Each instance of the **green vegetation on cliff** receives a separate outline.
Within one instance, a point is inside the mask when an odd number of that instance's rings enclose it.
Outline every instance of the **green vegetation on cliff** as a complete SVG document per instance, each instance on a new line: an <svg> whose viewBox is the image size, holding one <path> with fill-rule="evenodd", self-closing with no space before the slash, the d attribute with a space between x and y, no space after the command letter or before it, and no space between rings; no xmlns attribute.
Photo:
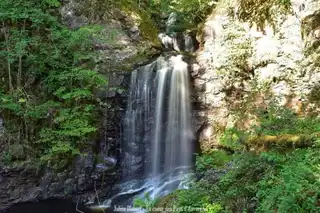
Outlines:
<svg viewBox="0 0 320 213"><path fill-rule="evenodd" d="M0 87L0 114L4 122L6 130L4 135L0 135L1 158L6 162L39 159L35 161L47 165L60 167L65 165L86 146L88 139L97 131L97 112L95 108L99 105L93 94L102 86L106 84L105 80L96 72L92 70L92 52L93 44L90 35L99 30L99 27L85 27L73 31L68 29L60 23L57 11L60 4L58 0L48 0L39 2L35 0L26 1L22 0L15 1L11 0L5 0L0 2L0 19L1 25L0 44L1 48L0 55L1 66L0 71L1 82Z"/></svg>
<svg viewBox="0 0 320 213"><path fill-rule="evenodd" d="M290 111L276 108L260 117L260 125L254 126L249 131L227 130L221 138L221 143L234 149L236 154L230 155L220 150L214 150L197 157L196 172L201 178L197 181L192 183L189 189L176 191L154 203L152 208L174 208L176 213L189 212L185 207L203 209L195 212L226 213L232 213L259 212L263 213L274 212L285 213L320 212L320 159L319 155L320 145L319 131L320 127L320 120L316 117L298 117ZM305 146L299 147L299 136L293 140L290 134L305 135L308 139L304 140ZM262 150L260 145L267 145L262 135L268 135L276 146L265 146Z"/></svg>
<svg viewBox="0 0 320 213"><path fill-rule="evenodd" d="M141 45L142 53L131 59L136 61L150 46L145 43L152 43L155 46L159 46L157 23L154 22L154 16L160 16L158 5L166 5L166 13L177 11L190 20L202 16L200 11L208 6L208 1L203 2L193 1L166 1L162 2L150 1L123 0L119 1L101 0L86 1L81 3L74 2L68 3L76 5L75 16L80 14L88 17L82 24L86 26L70 29L63 25L60 13L61 1L57 0L38 1L34 0L26 1L3 0L0 4L0 47L0 117L4 124L5 131L0 133L1 163L9 163L27 161L39 163L43 165L55 167L65 167L78 154L90 147L89 141L95 139L99 125L100 109L103 103L94 95L107 84L105 78L95 71L96 66L94 46L102 39L107 39L102 34L109 34L98 26L92 26L91 23L102 23L107 19L122 20L118 23L127 24L122 30L138 30L139 34L146 42Z"/></svg>
<svg viewBox="0 0 320 213"><path fill-rule="evenodd" d="M284 14L289 13L291 8L290 9L291 4L290 0L267 0L269 1L261 0L239 0L239 6L238 11L240 20L247 21L251 23L255 23L257 26L258 30L264 31L266 24L269 24L274 27L277 21L279 14Z"/></svg>
<svg viewBox="0 0 320 213"><path fill-rule="evenodd" d="M181 32L187 30L192 30L197 27L196 25L204 20L210 11L213 7L214 1L210 0L200 0L202 1L194 0L150 0L147 4L150 9L161 16L167 16L168 14L173 12L177 14L178 21L176 26L172 27L169 33L176 32Z"/></svg>

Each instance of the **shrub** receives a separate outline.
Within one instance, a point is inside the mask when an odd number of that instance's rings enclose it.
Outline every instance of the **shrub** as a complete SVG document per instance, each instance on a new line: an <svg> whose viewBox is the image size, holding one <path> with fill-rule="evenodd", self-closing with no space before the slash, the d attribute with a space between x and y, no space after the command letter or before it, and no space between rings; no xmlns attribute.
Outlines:
<svg viewBox="0 0 320 213"><path fill-rule="evenodd" d="M206 170L213 168L220 168L222 167L231 160L232 157L222 150L213 150L212 152L202 155L197 155L196 158L196 172L200 174L204 174Z"/></svg>
<svg viewBox="0 0 320 213"><path fill-rule="evenodd" d="M268 113L260 114L261 122L259 126L253 127L251 131L246 132L242 132L236 129L228 129L220 140L226 145L236 148L241 145L241 141L246 141L250 135L276 135L295 134L314 135L315 142L304 148L296 148L290 149L280 152L276 149L272 149L258 153L250 152L245 151L236 155L232 156L232 165L226 174L220 178L218 182L210 183L211 179L201 180L195 183L187 190L176 192L175 204L179 206L188 205L192 205L196 207L217 204L218 212L259 212L263 213L274 212L284 213L289 212L295 213L308 212L320 212L320 162L319 151L320 147L319 128L319 119L315 117L309 117L303 118L297 117L292 111L269 106ZM219 166L216 160L220 158L223 165L225 155L220 152L211 152L197 158L197 170L204 173L206 169L210 169L212 165Z"/></svg>
<svg viewBox="0 0 320 213"><path fill-rule="evenodd" d="M310 134L315 133L320 131L320 119L316 117L308 117L300 118L292 111L288 109L273 105L268 108L267 113L259 114L260 121L260 125L253 127L253 133L256 134L272 135L291 134Z"/></svg>
<svg viewBox="0 0 320 213"><path fill-rule="evenodd" d="M0 76L8 81L0 85L0 110L6 126L5 143L4 147L10 152L12 161L25 159L25 156L18 156L12 147L20 146L29 148L27 155L38 163L39 158L42 164L54 167L62 167L67 166L73 158L86 148L87 142L94 134L98 126L98 112L93 110L100 105L95 98L94 93L107 83L102 76L92 69L94 64L93 43L93 38L102 28L95 26L86 26L72 31L61 23L57 14L60 4L58 0L39 1L35 0L26 1L22 0L2 0L0 4L0 17L3 29L0 36L0 62L7 65L0 67ZM18 149L21 153L26 150ZM6 157L6 162L10 158Z"/></svg>
<svg viewBox="0 0 320 213"><path fill-rule="evenodd" d="M258 183L259 191L257 192L257 196L260 202L256 212L264 212L262 213L275 212L283 213L290 212L296 213L305 212L320 212L320 207L319 203L320 199L320 183L319 179L320 171L320 159L318 151L310 149L306 149L302 150L297 150L288 156L285 161L274 174L271 173L267 174L265 178Z"/></svg>

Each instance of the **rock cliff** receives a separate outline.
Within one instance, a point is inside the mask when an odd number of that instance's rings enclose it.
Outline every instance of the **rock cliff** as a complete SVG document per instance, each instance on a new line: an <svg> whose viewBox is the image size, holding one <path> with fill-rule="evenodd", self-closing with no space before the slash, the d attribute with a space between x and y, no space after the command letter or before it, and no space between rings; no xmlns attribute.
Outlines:
<svg viewBox="0 0 320 213"><path fill-rule="evenodd" d="M301 1L297 0L290 1L284 11L280 11L281 5L268 5L268 10L263 9L266 3L262 3L260 8L252 8L255 4L243 8L240 1L223 0L218 2L212 14L206 19L198 36L202 45L196 56L197 62L193 64L193 72L196 98L196 115L198 127L205 121L211 123L201 132L200 139L203 151L217 145L218 139L225 128L234 127L245 129L254 124L257 118L256 110L268 110L267 105L274 104L290 108L300 114L317 113L319 105L319 64L320 54L319 50L320 2L316 0ZM269 21L266 17L263 23L259 23L258 15L260 18L265 11L271 13ZM254 11L259 15L251 14L246 14L245 11Z"/></svg>

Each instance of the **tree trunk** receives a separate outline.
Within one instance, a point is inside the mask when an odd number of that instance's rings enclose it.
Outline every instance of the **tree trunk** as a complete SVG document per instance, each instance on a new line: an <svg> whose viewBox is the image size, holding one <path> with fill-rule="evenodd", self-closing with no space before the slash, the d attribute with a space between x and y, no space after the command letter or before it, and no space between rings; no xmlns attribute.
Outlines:
<svg viewBox="0 0 320 213"><path fill-rule="evenodd" d="M4 22L2 22L4 34L6 45L7 55L8 53L7 60L8 76L8 81L9 79L8 85L9 83L9 88L10 94L13 90L12 82L11 69L11 64L9 54L10 49L9 44L9 35L7 31L8 30Z"/></svg>
<svg viewBox="0 0 320 213"><path fill-rule="evenodd" d="M19 55L19 64L17 78L17 87L20 88L21 87L21 83L22 69L22 57L23 56Z"/></svg>

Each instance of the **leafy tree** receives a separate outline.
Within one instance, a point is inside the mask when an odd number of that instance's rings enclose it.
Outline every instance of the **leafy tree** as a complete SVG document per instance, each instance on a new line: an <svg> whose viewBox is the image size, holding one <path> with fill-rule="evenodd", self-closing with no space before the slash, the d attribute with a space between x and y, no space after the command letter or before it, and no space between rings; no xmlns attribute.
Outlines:
<svg viewBox="0 0 320 213"><path fill-rule="evenodd" d="M9 146L16 144L27 150L28 158L40 158L42 163L61 167L65 165L86 146L88 140L97 131L97 111L98 103L94 95L97 90L107 83L104 78L92 69L93 51L93 35L101 29L97 26L86 26L74 31L69 29L60 22L58 12L59 0L45 0L41 1L35 0L2 0L0 4L0 21L2 30L0 36L0 62L5 65L0 67L0 76L2 80L0 87L0 112L5 121L7 131L5 140L0 141L0 146L4 148L6 159L10 158Z"/></svg>
<svg viewBox="0 0 320 213"><path fill-rule="evenodd" d="M175 32L193 28L200 22L204 20L209 11L213 8L213 0L149 0L148 5L156 11L161 14L175 12L179 17L179 23L176 24L178 25L174 30Z"/></svg>

